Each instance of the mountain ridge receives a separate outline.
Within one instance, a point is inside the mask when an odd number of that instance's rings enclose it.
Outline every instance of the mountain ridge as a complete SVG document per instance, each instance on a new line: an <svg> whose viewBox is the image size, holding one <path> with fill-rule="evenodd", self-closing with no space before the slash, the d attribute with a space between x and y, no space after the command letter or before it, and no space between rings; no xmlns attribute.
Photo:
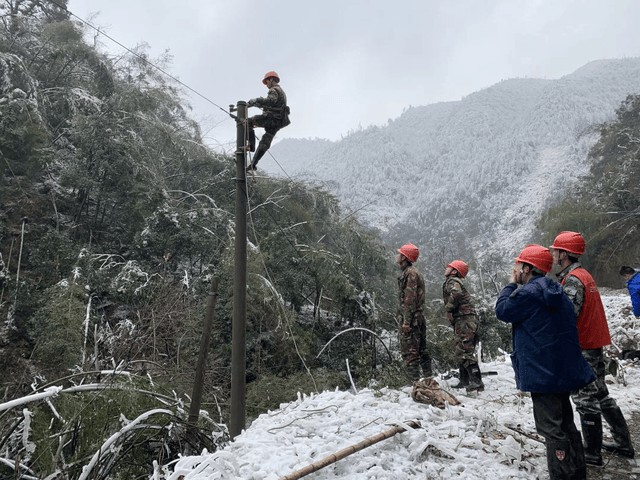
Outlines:
<svg viewBox="0 0 640 480"><path fill-rule="evenodd" d="M467 255L509 254L535 238L534 222L541 211L552 203L580 176L588 172L587 153L598 138L598 126L614 118L616 109L629 94L640 93L640 58L595 60L558 79L507 79L466 96L459 101L438 103L410 108L384 126L372 126L354 132L338 141L284 139L272 148L273 155L288 175L323 184L340 198L346 210L355 212L364 223L380 230L387 241L394 242L410 240L419 245L452 244L452 251ZM274 162L263 162L268 173L277 174Z"/></svg>

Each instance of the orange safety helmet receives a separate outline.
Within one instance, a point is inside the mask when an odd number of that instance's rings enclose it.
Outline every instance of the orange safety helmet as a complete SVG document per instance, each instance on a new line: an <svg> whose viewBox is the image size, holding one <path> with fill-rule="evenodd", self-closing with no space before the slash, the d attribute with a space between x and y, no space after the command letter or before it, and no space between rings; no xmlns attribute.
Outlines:
<svg viewBox="0 0 640 480"><path fill-rule="evenodd" d="M266 73L262 82L262 83L266 85L266 82L268 78L275 77L278 83L280 82L280 79L278 75L275 71L270 71Z"/></svg>
<svg viewBox="0 0 640 480"><path fill-rule="evenodd" d="M516 264L521 262L529 264L547 273L551 271L553 262L553 258L549 249L535 244L531 244L526 246L515 260Z"/></svg>
<svg viewBox="0 0 640 480"><path fill-rule="evenodd" d="M468 272L468 268L467 264L460 260L454 260L454 261L446 265L448 266L446 267L450 267L454 269L459 272L463 279L465 277Z"/></svg>
<svg viewBox="0 0 640 480"><path fill-rule="evenodd" d="M397 250L397 251L403 255L412 263L418 260L419 255L419 251L417 247L411 243L407 243Z"/></svg>
<svg viewBox="0 0 640 480"><path fill-rule="evenodd" d="M555 239L553 244L550 248L558 250L563 250L578 255L584 254L585 250L585 241L579 233L568 231L562 231Z"/></svg>

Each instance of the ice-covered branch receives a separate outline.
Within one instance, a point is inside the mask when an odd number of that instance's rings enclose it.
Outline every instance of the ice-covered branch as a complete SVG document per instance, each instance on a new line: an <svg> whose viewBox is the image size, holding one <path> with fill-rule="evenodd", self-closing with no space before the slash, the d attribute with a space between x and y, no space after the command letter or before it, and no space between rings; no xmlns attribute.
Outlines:
<svg viewBox="0 0 640 480"><path fill-rule="evenodd" d="M22 405L33 402L52 397L56 395L62 391L62 387L54 387L56 386L48 388L43 392L23 397L4 403L0 404L0 411L6 410Z"/></svg>
<svg viewBox="0 0 640 480"><path fill-rule="evenodd" d="M79 478L79 480L86 480L103 453L109 449L118 439L134 428L141 422L153 415L161 413L168 415L173 415L173 411L162 409L155 409L144 413L110 437L100 448L94 455L88 465L83 468L82 473Z"/></svg>

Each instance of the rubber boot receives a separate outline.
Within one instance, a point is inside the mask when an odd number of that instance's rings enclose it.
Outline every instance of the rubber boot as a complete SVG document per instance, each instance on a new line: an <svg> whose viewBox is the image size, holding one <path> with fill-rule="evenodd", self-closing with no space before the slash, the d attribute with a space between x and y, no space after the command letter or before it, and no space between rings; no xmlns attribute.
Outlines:
<svg viewBox="0 0 640 480"><path fill-rule="evenodd" d="M469 382L469 384L465 387L467 391L484 391L484 385L482 381L481 374L478 364L472 364L467 367Z"/></svg>
<svg viewBox="0 0 640 480"><path fill-rule="evenodd" d="M267 152L268 148L265 148L261 142L258 146L257 150L252 160L252 161L251 165L246 169L248 170L257 170L257 165L259 161L264 155Z"/></svg>
<svg viewBox="0 0 640 480"><path fill-rule="evenodd" d="M576 431L575 433L569 434L570 446L569 458L571 473L570 480L586 480L587 472L585 453L580 432Z"/></svg>
<svg viewBox="0 0 640 480"><path fill-rule="evenodd" d="M613 408L607 409L602 411L602 415L608 424L611 430L613 438L613 442L603 441L601 446L606 450L627 458L634 458L634 448L632 444L627 424L619 407L617 405Z"/></svg>
<svg viewBox="0 0 640 480"><path fill-rule="evenodd" d="M570 457L571 457L571 447L569 441L564 441L552 440L547 438L545 443L548 469L551 480L566 480L573 479Z"/></svg>
<svg viewBox="0 0 640 480"><path fill-rule="evenodd" d="M433 376L432 369L432 362L431 357L427 353L423 353L421 360L421 364L423 376L424 378L431 377Z"/></svg>
<svg viewBox="0 0 640 480"><path fill-rule="evenodd" d="M601 453L602 443L602 419L600 415L594 414L580 414L582 435L584 439L584 455L586 463L590 465L599 466L603 466L603 461Z"/></svg>
<svg viewBox="0 0 640 480"><path fill-rule="evenodd" d="M468 372L464 364L460 364L459 367L459 381L456 385L451 385L452 388L464 388L468 386L469 384L469 377Z"/></svg>

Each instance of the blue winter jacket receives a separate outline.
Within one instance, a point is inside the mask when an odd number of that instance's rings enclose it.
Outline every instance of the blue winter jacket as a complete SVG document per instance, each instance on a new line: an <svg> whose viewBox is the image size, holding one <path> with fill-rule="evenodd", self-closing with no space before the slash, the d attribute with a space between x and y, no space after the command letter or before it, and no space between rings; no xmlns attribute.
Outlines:
<svg viewBox="0 0 640 480"><path fill-rule="evenodd" d="M517 388L522 391L545 393L571 392L593 381L595 376L589 365L582 355L579 342L573 303L563 291L562 285L544 276L536 276L518 289L516 284L510 283L503 289L496 303L496 314L498 319L513 324L513 351L511 355L512 365L515 373Z"/></svg>
<svg viewBox="0 0 640 480"><path fill-rule="evenodd" d="M640 317L640 272L637 272L627 280L627 287L629 291L631 298L633 309L634 314L636 317Z"/></svg>

